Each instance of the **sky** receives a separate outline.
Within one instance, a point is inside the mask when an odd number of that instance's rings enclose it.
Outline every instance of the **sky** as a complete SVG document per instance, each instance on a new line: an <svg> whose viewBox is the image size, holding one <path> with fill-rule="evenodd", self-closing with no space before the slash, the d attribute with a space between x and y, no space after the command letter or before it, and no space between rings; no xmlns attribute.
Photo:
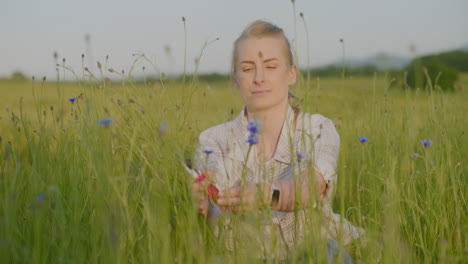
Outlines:
<svg viewBox="0 0 468 264"><path fill-rule="evenodd" d="M283 28L298 54L298 64L302 67L324 65L341 59L343 49L338 39L344 39L347 58L364 58L381 52L411 58L410 45L414 45L417 55L449 50L468 45L468 0L394 0L390 1L368 0L331 0L327 1L295 0L295 8L290 0L238 0L232 1L210 0L124 0L82 0L78 1L60 0L0 0L0 77L8 77L15 71L20 71L29 76L56 78L57 74L54 58L55 51L61 64L64 57L66 66L81 74L82 64L81 54L85 54L84 65L96 73L96 62L100 61L104 65L108 55L107 67L128 73L134 64L134 75L142 74L142 67L145 66L147 75L159 70L169 75L177 75L183 73L185 56L187 72L195 71L195 59L200 53L205 43L210 43L203 51L198 70L203 73L215 72L228 73L230 69L232 44L246 25L257 19L267 20ZM142 59L135 61L133 54L143 54L158 70ZM61 78L73 78L71 71L60 68ZM186 42L182 17L186 18ZM299 15L301 11L304 15L307 30ZM308 34L310 43L305 40Z"/></svg>

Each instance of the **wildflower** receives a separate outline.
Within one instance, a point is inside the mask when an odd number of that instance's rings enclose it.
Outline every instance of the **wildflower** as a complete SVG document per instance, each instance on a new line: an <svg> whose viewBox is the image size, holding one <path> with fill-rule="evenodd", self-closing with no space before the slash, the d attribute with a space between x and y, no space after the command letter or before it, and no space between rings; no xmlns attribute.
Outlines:
<svg viewBox="0 0 468 264"><path fill-rule="evenodd" d="M205 149L207 150L202 151L207 155L209 155L213 153L213 151L211 150Z"/></svg>
<svg viewBox="0 0 468 264"><path fill-rule="evenodd" d="M44 193L40 192L36 197L36 202L42 203L43 202L46 200L46 195Z"/></svg>
<svg viewBox="0 0 468 264"><path fill-rule="evenodd" d="M305 158L305 154L301 152L297 152L297 157L299 162L303 160Z"/></svg>
<svg viewBox="0 0 468 264"><path fill-rule="evenodd" d="M162 134L164 134L166 131L168 127L168 123L166 122L162 122L160 125L159 129L159 133Z"/></svg>
<svg viewBox="0 0 468 264"><path fill-rule="evenodd" d="M72 103L73 103L79 98L75 97L71 97L73 98L69 98L68 101Z"/></svg>
<svg viewBox="0 0 468 264"><path fill-rule="evenodd" d="M202 174L195 179L197 182L202 182L206 179L206 175L204 174Z"/></svg>
<svg viewBox="0 0 468 264"><path fill-rule="evenodd" d="M420 154L416 153L414 153L410 155L412 159L416 159L416 158L420 157Z"/></svg>
<svg viewBox="0 0 468 264"><path fill-rule="evenodd" d="M249 136L247 140L247 144L248 143L252 145L258 144L259 143L258 136L254 134L253 134L249 135Z"/></svg>
<svg viewBox="0 0 468 264"><path fill-rule="evenodd" d="M368 142L368 138L366 136L363 136L359 137L359 142L363 143L363 144Z"/></svg>
<svg viewBox="0 0 468 264"><path fill-rule="evenodd" d="M219 190L215 185L211 184L208 187L208 194L212 201L217 202L218 198Z"/></svg>
<svg viewBox="0 0 468 264"><path fill-rule="evenodd" d="M420 142L424 147L428 147L432 145L433 142L430 140L422 139L424 140L420 140Z"/></svg>
<svg viewBox="0 0 468 264"><path fill-rule="evenodd" d="M250 120L249 121L247 125L247 129L249 133L250 132L252 134L258 134L259 132L259 122L252 119Z"/></svg>
<svg viewBox="0 0 468 264"><path fill-rule="evenodd" d="M145 113L145 108L142 106L139 107L141 112L144 113Z"/></svg>
<svg viewBox="0 0 468 264"><path fill-rule="evenodd" d="M97 60L97 65L98 69L101 69L102 67L101 63L98 61Z"/></svg>
<svg viewBox="0 0 468 264"><path fill-rule="evenodd" d="M98 125L103 126L108 126L114 122L112 121L114 121L112 117L109 118L101 119L98 121Z"/></svg>

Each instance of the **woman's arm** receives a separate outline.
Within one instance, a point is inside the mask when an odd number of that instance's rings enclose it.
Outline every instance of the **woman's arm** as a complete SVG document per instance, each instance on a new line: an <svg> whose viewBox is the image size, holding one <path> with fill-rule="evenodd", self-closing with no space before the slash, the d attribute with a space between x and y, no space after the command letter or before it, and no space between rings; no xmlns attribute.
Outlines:
<svg viewBox="0 0 468 264"><path fill-rule="evenodd" d="M274 184L269 184L265 183L257 184L251 183L246 186L235 186L225 191L220 192L219 195L218 205L229 208L231 211L235 212L244 213L256 208L261 208L265 206L271 206L271 210L282 211L294 211L296 208L296 190L300 190L301 208L309 207L311 191L311 186L317 186L318 199L324 197L327 186L323 177L319 172L315 172L315 183L309 183L309 179L310 177L305 170L296 185L292 178L278 182ZM280 194L277 204L272 205L272 194L274 189L279 190ZM296 189L295 184L298 189Z"/></svg>
<svg viewBox="0 0 468 264"><path fill-rule="evenodd" d="M272 185L271 189L279 189L280 194L278 202L270 209L280 211L294 211L296 206L296 190L300 190L300 202L301 207L307 207L311 205L309 205L312 186L316 186L317 190L316 193L319 199L324 197L327 187L327 185L321 173L317 171L315 173L315 183L310 183L309 180L311 178L305 170L296 184L293 179L289 179L278 182Z"/></svg>
<svg viewBox="0 0 468 264"><path fill-rule="evenodd" d="M200 182L195 180L192 184L192 195L195 205L200 213L209 221L215 220L219 217L220 211L219 207L214 202L209 199L208 192L208 185L216 183L218 175L216 175L217 168L220 166L220 162L222 155L221 147L213 139L206 129L205 131L200 134L198 138L198 143L195 155L195 168L199 171L206 175L206 179Z"/></svg>
<svg viewBox="0 0 468 264"><path fill-rule="evenodd" d="M338 156L339 144L339 136L332 121L320 115L311 116L310 127L303 128L312 135L314 140L309 145L309 152L313 152L314 177L309 173L310 169L303 169L301 177L296 178L296 184L292 178L278 182L273 185L265 184L252 184L249 186L235 186L230 189L220 193L220 199L217 203L221 206L227 206L236 211L247 211L258 206L270 205L273 188L280 191L278 203L271 209L281 211L294 211L296 204L306 207L311 206L310 201L311 190L315 189L311 186L316 186L317 190L316 194L318 199L329 199L336 179L335 171ZM300 195L301 203L297 203L296 198L296 190L300 190ZM315 179L315 182L310 182L310 179Z"/></svg>

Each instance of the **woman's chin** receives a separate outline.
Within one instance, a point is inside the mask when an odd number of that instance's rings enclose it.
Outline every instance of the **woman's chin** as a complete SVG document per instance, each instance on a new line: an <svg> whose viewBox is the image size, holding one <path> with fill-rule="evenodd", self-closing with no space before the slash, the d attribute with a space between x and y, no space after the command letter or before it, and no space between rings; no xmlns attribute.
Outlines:
<svg viewBox="0 0 468 264"><path fill-rule="evenodd" d="M271 100L255 100L255 102L251 102L246 104L248 109L253 112L260 112L270 110L280 106L283 104L279 103L271 102Z"/></svg>

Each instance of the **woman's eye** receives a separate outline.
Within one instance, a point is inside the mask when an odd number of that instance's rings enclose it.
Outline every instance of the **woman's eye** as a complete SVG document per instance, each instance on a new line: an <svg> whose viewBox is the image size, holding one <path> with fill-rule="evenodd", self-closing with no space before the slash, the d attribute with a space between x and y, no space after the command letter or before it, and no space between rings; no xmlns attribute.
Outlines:
<svg viewBox="0 0 468 264"><path fill-rule="evenodd" d="M267 69L276 69L276 66L267 66Z"/></svg>
<svg viewBox="0 0 468 264"><path fill-rule="evenodd" d="M252 70L254 68L246 68L242 69L243 72L247 72Z"/></svg>

